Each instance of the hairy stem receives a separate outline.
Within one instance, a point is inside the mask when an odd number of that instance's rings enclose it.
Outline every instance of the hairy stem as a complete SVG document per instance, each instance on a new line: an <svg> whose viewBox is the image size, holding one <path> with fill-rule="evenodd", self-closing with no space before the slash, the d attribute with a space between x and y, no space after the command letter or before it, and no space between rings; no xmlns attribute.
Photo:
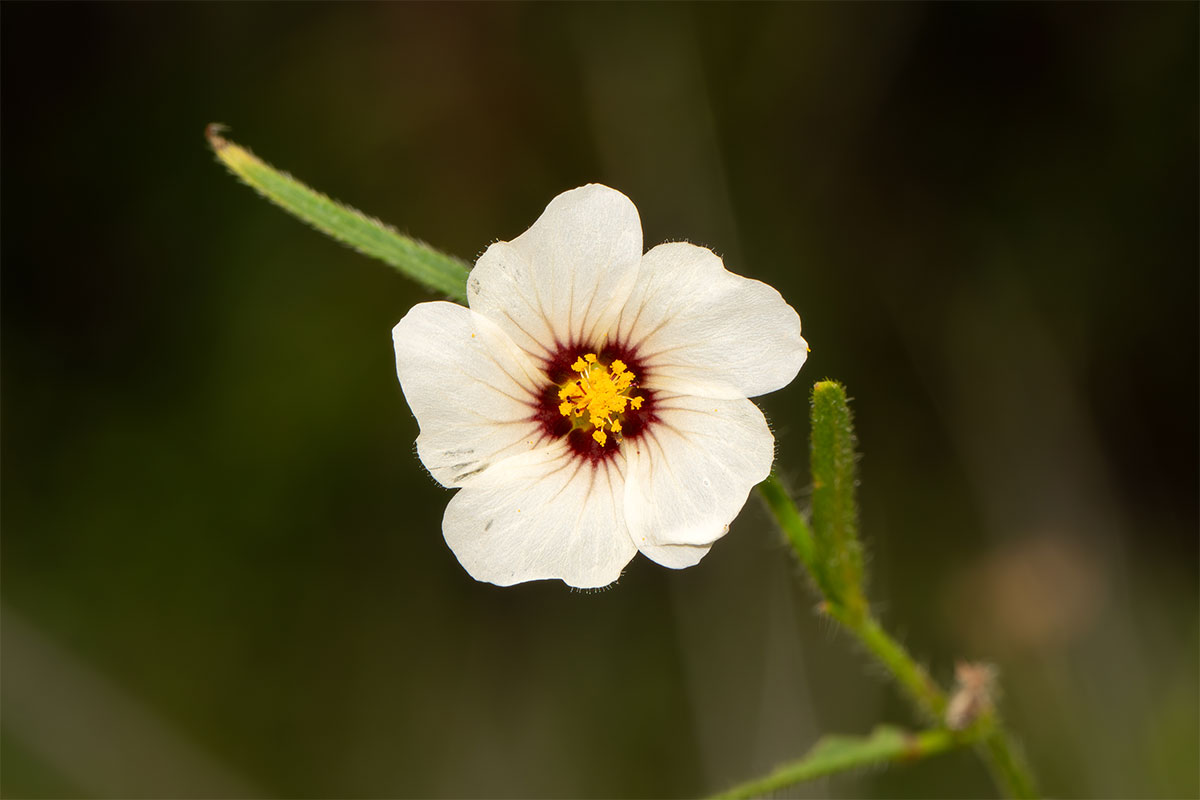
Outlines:
<svg viewBox="0 0 1200 800"><path fill-rule="evenodd" d="M858 641L887 671L901 688L920 716L930 722L940 723L945 713L948 701L947 696L929 674L927 670L912 657L905 647L888 634L871 614L847 613L844 608L827 602L823 609L846 630L853 634Z"/></svg>
<svg viewBox="0 0 1200 800"><path fill-rule="evenodd" d="M942 724L948 701L946 694L904 647L886 632L869 612L847 609L826 597L822 609L839 623L889 674L922 717L936 724ZM982 726L977 748L988 765L997 784L1011 797L1034 798L1038 796L1034 780L1015 743L993 711ZM813 577L814 585L818 585L812 566L813 552L811 531L803 516L776 477L772 475L757 488L792 546L797 558ZM786 767L761 780L777 780L768 791L812 777L798 771L788 772L788 776L800 775L784 782L779 776Z"/></svg>
<svg viewBox="0 0 1200 800"><path fill-rule="evenodd" d="M1025 760L1018 744L1005 729L997 716L993 716L993 722L989 734L981 739L976 748L987 764L994 780L1005 789L1009 796L1017 798L1031 799L1039 797L1033 774Z"/></svg>
<svg viewBox="0 0 1200 800"><path fill-rule="evenodd" d="M814 548L812 532L807 522L796 507L777 475L773 471L767 479L758 485L758 490L780 527L788 538L795 554L810 575L815 575Z"/></svg>
<svg viewBox="0 0 1200 800"><path fill-rule="evenodd" d="M914 734L893 728L880 728L870 738L860 740L846 739L844 743L838 739L822 740L812 753L797 761L782 765L766 776L741 784L714 797L723 800L736 800L766 796L797 783L840 772L926 758L940 754L969 742L969 736L955 733L945 729L933 729Z"/></svg>

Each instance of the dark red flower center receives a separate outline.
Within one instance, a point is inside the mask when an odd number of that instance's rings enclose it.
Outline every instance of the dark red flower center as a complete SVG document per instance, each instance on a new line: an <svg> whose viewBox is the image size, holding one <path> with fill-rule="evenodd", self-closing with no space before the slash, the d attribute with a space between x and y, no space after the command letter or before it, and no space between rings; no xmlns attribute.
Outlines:
<svg viewBox="0 0 1200 800"><path fill-rule="evenodd" d="M647 374L634 348L615 342L598 347L584 342L559 347L542 364L548 380L540 395L532 418L540 425L545 438L565 438L574 454L595 463L614 456L625 441L638 438L655 419L655 392L640 386Z"/></svg>

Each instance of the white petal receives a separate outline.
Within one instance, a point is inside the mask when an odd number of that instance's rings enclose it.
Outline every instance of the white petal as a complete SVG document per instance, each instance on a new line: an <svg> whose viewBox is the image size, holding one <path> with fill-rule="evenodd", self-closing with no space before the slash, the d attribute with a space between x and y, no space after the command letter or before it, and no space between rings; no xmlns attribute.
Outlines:
<svg viewBox="0 0 1200 800"><path fill-rule="evenodd" d="M774 439L760 410L748 399L720 400L679 396L656 398L655 414L660 418L648 426L642 435L621 445L628 463L624 511L634 543L641 548L650 545L706 545L721 537L743 506L752 487L768 476L773 458Z"/></svg>
<svg viewBox="0 0 1200 800"><path fill-rule="evenodd" d="M529 358L487 319L459 305L444 301L415 305L393 330L398 375L406 398L421 428L416 444L419 457L436 480L449 487L469 485L495 463L511 455L530 450L541 438L541 427L532 420L536 395L545 379Z"/></svg>
<svg viewBox="0 0 1200 800"><path fill-rule="evenodd" d="M712 545L656 545L644 542L638 547L642 554L659 564L674 569L682 569L694 566L710 551Z"/></svg>
<svg viewBox="0 0 1200 800"><path fill-rule="evenodd" d="M478 260L468 279L469 307L495 321L524 351L541 358L560 345L597 342L605 336L632 288L642 255L642 230L637 210L626 196L608 187L592 184L558 195L528 230L510 242L494 242Z"/></svg>
<svg viewBox="0 0 1200 800"><path fill-rule="evenodd" d="M802 337L800 317L771 286L726 271L720 258L707 249L686 243L667 243L653 248L643 258L637 282L622 313L616 334L617 338L636 347L639 360L646 369L643 386L702 396L730 398L755 396L782 388L793 380L807 357L807 345Z"/></svg>
<svg viewBox="0 0 1200 800"><path fill-rule="evenodd" d="M596 588L612 583L636 553L622 515L623 479L615 463L605 462L595 467L570 455L561 441L512 458L488 471L486 479L461 491L448 503L443 522L444 537L464 568L478 580L505 586L526 581L557 578L577 588Z"/></svg>

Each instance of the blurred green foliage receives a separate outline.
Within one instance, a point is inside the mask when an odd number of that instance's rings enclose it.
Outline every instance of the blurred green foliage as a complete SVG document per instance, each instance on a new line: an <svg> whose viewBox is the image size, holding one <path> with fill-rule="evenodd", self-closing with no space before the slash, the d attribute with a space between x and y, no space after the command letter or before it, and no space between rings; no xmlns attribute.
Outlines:
<svg viewBox="0 0 1200 800"><path fill-rule="evenodd" d="M905 706L816 620L781 539L754 500L701 566L677 574L638 559L613 590L583 595L546 582L504 590L470 581L440 539L445 500L412 453L416 428L395 380L389 329L424 293L395 274L294 222L224 174L201 135L214 119L279 167L445 251L471 259L491 241L520 234L557 192L594 180L620 188L639 205L648 243L684 238L716 248L732 270L771 282L800 311L813 352L796 385L762 400L779 439L779 471L806 475L807 387L829 375L851 386L862 452L861 523L877 608L945 683L958 656L999 663L1007 713L1052 796L1196 796L1197 780L1198 184L1196 4L992 5L4 4L0 8L2 211L0 314L3 647L0 792L7 796L683 796L715 791L804 753L822 732L864 733L879 721L908 723ZM991 791L984 770L966 753L799 790L821 795L972 796Z"/></svg>

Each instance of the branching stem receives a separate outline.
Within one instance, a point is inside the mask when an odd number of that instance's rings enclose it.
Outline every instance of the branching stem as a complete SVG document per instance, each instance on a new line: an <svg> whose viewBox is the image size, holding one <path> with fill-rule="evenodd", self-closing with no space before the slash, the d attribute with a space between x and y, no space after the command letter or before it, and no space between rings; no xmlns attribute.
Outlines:
<svg viewBox="0 0 1200 800"><path fill-rule="evenodd" d="M913 734L893 729L881 729L868 739L856 742L855 746L839 748L825 747L826 752L815 752L799 760L782 765L763 777L741 784L715 796L715 800L741 800L769 795L794 784L845 771L921 759L941 754L971 741L970 734L957 734L946 729L940 728Z"/></svg>
<svg viewBox="0 0 1200 800"><path fill-rule="evenodd" d="M946 694L923 666L913 659L904 646L889 635L869 612L851 612L825 598L821 608L862 645L899 686L921 717L935 724L942 724L948 701ZM1001 723L997 714L992 712L978 722L976 747L988 765L997 784L1012 798L1034 798L1038 796L1032 776L1015 743ZM797 557L817 586L813 561L812 534L808 524L777 477L773 474L758 487L769 509L791 544ZM760 780L743 785L756 787L772 781L768 789L730 796L747 797L769 791L813 777L800 770L789 770L785 767ZM911 757L924 757L942 752L961 740L944 728L920 734L931 737L928 741L941 746L915 750ZM946 734L946 739L935 737L935 733Z"/></svg>

